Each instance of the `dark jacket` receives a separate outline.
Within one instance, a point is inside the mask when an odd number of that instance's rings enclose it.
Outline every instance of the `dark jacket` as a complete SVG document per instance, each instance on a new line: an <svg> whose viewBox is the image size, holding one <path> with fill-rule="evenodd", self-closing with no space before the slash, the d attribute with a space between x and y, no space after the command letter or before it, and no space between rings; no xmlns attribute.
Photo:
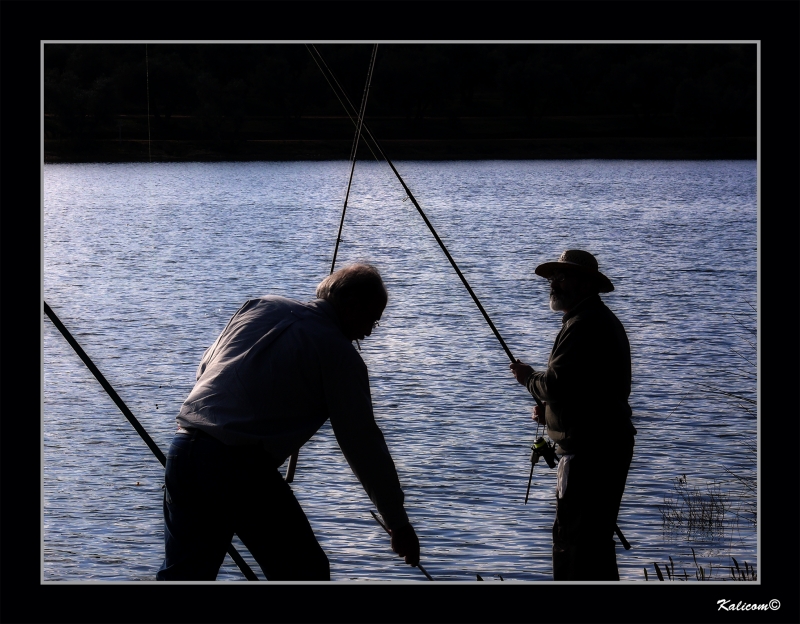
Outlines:
<svg viewBox="0 0 800 624"><path fill-rule="evenodd" d="M562 317L563 326L556 338L546 370L534 372L527 384L528 390L546 404L545 412L548 435L560 447L559 452L570 453L594 444L607 446L621 439L631 442L635 430L630 422L631 410L628 400L631 388L631 360L629 343L622 324L603 302L597 294L586 299Z"/></svg>

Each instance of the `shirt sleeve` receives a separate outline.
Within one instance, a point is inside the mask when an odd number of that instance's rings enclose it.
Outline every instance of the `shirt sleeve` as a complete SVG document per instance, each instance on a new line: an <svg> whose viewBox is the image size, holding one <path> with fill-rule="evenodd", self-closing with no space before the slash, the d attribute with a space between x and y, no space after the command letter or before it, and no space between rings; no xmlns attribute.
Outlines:
<svg viewBox="0 0 800 624"><path fill-rule="evenodd" d="M408 523L408 518L403 505L404 495L400 485L396 469L383 435L374 418L367 369L362 359L353 349L351 354L346 354L337 365L327 372L323 382L332 428L343 454L354 473L361 483L370 499L376 506L390 529L399 527Z"/></svg>
<svg viewBox="0 0 800 624"><path fill-rule="evenodd" d="M536 371L528 381L527 386L530 393L543 401L556 401L566 397L573 396L585 389L586 380L591 378L590 364L596 358L588 357L594 342L581 325L577 323L564 328L557 338L547 368L542 371Z"/></svg>

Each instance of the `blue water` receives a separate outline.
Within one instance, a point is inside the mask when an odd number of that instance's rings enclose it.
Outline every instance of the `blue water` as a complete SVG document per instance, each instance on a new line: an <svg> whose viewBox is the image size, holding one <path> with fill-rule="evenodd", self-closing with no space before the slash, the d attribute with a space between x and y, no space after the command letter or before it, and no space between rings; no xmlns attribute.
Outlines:
<svg viewBox="0 0 800 624"><path fill-rule="evenodd" d="M702 566L731 565L730 557L758 565L758 534L738 477L756 478L758 425L755 406L720 392L756 399L758 210L756 161L586 161L399 162L398 168L515 357L541 368L546 363L561 317L548 309L546 282L533 274L534 267L571 247L591 250L617 289L603 298L625 325L632 345L634 423L640 433L618 523L634 549L617 548L621 578L637 583L670 557L694 579L693 547ZM349 172L348 162L63 164L44 166L43 296L163 451L168 448L180 405L192 387L199 358L244 299L270 293L308 300L329 270ZM396 178L386 165L363 162L356 167L336 266L367 259L382 269L390 299L379 328L360 345L370 373L375 412L397 465L411 518L421 539L423 566L438 581L531 581L549 581L555 476L542 462L535 469L529 504L523 504L530 468L532 398L510 376L507 356ZM163 468L52 324L43 315L42 574L43 581L151 581L163 557L162 496ZM334 581L428 581L390 552L387 536L368 513L373 507L348 467L327 424L302 450L293 488L331 562ZM682 475L702 493L719 486L729 502L722 534L663 526L661 509ZM218 580L244 581L236 565L227 557ZM237 540L235 544L261 577L260 570ZM613 440L597 440L613 453Z"/></svg>

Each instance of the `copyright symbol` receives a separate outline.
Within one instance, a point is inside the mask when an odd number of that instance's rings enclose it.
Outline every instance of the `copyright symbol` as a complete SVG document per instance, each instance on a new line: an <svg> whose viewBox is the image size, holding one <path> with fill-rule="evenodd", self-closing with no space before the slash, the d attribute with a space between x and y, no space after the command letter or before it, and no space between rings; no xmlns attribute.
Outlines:
<svg viewBox="0 0 800 624"><path fill-rule="evenodd" d="M781 606L779 601L776 599L774 599L769 602L769 605L770 609L774 610L778 610Z"/></svg>

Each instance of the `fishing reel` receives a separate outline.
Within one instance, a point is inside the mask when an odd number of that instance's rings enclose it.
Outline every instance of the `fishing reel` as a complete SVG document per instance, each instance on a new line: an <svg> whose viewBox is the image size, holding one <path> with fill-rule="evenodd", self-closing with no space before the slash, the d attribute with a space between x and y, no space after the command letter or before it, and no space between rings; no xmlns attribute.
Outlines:
<svg viewBox="0 0 800 624"><path fill-rule="evenodd" d="M532 464L538 463L539 459L543 457L550 468L555 468L558 461L554 449L554 445L540 436L536 440L531 447L531 455L530 460Z"/></svg>
<svg viewBox="0 0 800 624"><path fill-rule="evenodd" d="M531 464L531 468L527 490L525 498L525 504L527 504L529 496L532 480L534 468L542 456L550 468L555 468L559 459L555 455L554 445L540 436L535 441L531 448L531 454L530 458Z"/></svg>

